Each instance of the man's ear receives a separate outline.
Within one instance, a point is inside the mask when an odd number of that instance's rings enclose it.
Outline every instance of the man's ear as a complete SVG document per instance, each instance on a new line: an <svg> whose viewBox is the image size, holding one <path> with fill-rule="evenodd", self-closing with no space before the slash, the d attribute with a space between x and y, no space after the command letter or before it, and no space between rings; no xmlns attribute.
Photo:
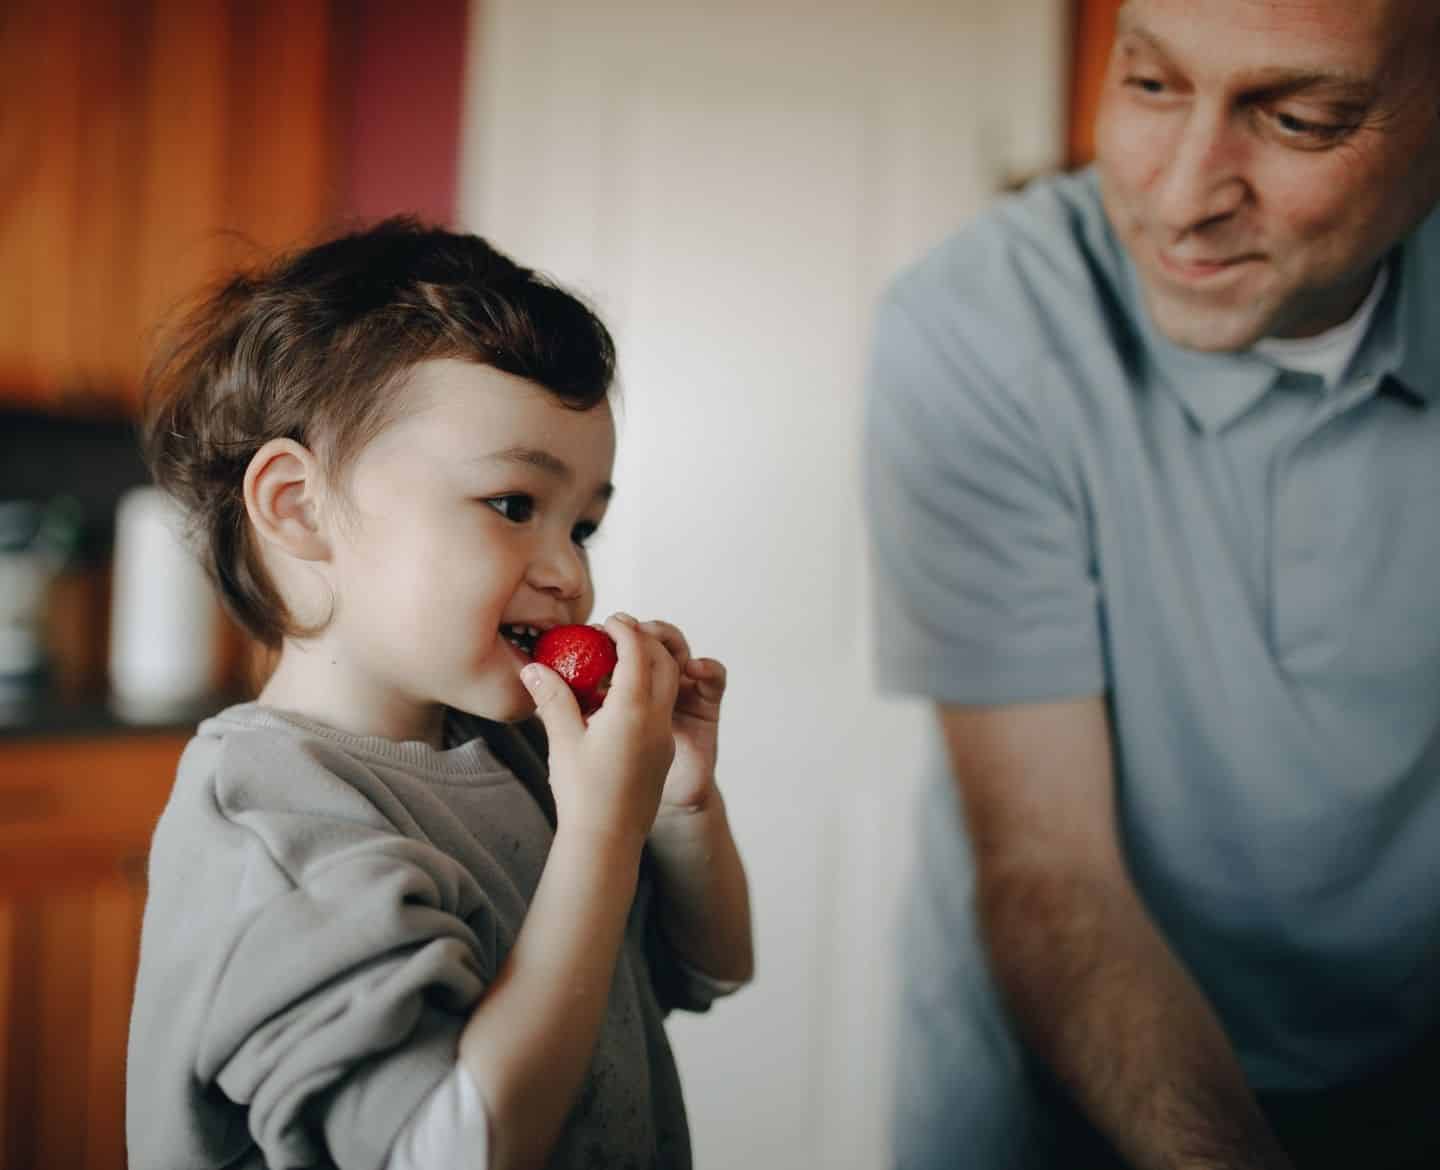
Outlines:
<svg viewBox="0 0 1440 1170"><path fill-rule="evenodd" d="M330 547L321 523L322 476L318 460L307 447L287 437L267 441L252 457L244 477L244 502L251 522L261 541L297 559L316 561L328 559Z"/></svg>

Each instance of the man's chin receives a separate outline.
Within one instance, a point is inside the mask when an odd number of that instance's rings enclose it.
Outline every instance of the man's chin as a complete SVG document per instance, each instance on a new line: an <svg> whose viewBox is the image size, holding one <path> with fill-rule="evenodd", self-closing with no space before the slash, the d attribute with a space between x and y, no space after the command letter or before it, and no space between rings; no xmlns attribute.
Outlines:
<svg viewBox="0 0 1440 1170"><path fill-rule="evenodd" d="M1162 295L1148 298L1149 315L1154 326L1168 341L1181 348L1204 353L1223 353L1247 350L1266 334L1265 319L1252 308L1230 310L1203 306L1176 301Z"/></svg>

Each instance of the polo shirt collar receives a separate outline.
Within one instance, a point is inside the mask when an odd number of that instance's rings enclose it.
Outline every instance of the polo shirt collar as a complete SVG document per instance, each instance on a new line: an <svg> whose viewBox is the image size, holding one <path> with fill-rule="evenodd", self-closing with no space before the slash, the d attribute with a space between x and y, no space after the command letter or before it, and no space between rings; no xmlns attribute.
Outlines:
<svg viewBox="0 0 1440 1170"><path fill-rule="evenodd" d="M1385 382L1403 397L1423 406L1440 399L1440 328L1434 315L1440 302L1440 213L1437 209L1390 257L1395 270L1352 367L1352 378ZM1143 354L1158 380L1174 394L1194 423L1205 431L1219 431L1249 411L1280 379L1280 369L1254 353L1207 353L1186 349L1170 341L1153 325L1134 264L1121 248L1125 293L1133 321L1138 321Z"/></svg>
<svg viewBox="0 0 1440 1170"><path fill-rule="evenodd" d="M1430 405L1440 398L1440 212L1436 212L1398 249L1393 259L1399 276L1377 312L1377 318L1355 364L1356 377L1388 377L1388 384L1400 395L1420 405Z"/></svg>

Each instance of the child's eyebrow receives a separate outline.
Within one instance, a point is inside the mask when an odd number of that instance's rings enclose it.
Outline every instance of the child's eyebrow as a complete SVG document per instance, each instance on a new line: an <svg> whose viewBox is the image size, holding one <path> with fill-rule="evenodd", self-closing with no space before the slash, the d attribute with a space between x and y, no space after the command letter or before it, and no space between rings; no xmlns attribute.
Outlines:
<svg viewBox="0 0 1440 1170"><path fill-rule="evenodd" d="M482 457L489 461L516 463L534 467L563 480L573 480L573 472L569 465L551 453L542 449L516 445Z"/></svg>
<svg viewBox="0 0 1440 1170"><path fill-rule="evenodd" d="M515 463L534 467L567 483L573 481L574 473L569 465L551 453L542 449L517 445L481 457L488 461ZM614 484L606 481L597 491L596 495L608 501L614 493Z"/></svg>

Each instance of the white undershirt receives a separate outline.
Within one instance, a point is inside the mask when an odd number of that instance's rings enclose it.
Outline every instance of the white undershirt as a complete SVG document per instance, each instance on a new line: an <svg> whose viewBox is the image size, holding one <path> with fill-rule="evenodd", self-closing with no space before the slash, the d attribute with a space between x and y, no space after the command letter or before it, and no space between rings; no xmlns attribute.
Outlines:
<svg viewBox="0 0 1440 1170"><path fill-rule="evenodd" d="M425 1099L398 1136L386 1162L387 1170L489 1170L489 1134L488 1115L477 1088L467 1070L457 1062Z"/></svg>
<svg viewBox="0 0 1440 1170"><path fill-rule="evenodd" d="M1389 269L1386 265L1381 270L1364 302L1346 321L1316 336L1297 339L1265 338L1255 344L1252 351L1282 368L1320 376L1328 389L1333 389L1343 378L1360 346L1389 280Z"/></svg>

